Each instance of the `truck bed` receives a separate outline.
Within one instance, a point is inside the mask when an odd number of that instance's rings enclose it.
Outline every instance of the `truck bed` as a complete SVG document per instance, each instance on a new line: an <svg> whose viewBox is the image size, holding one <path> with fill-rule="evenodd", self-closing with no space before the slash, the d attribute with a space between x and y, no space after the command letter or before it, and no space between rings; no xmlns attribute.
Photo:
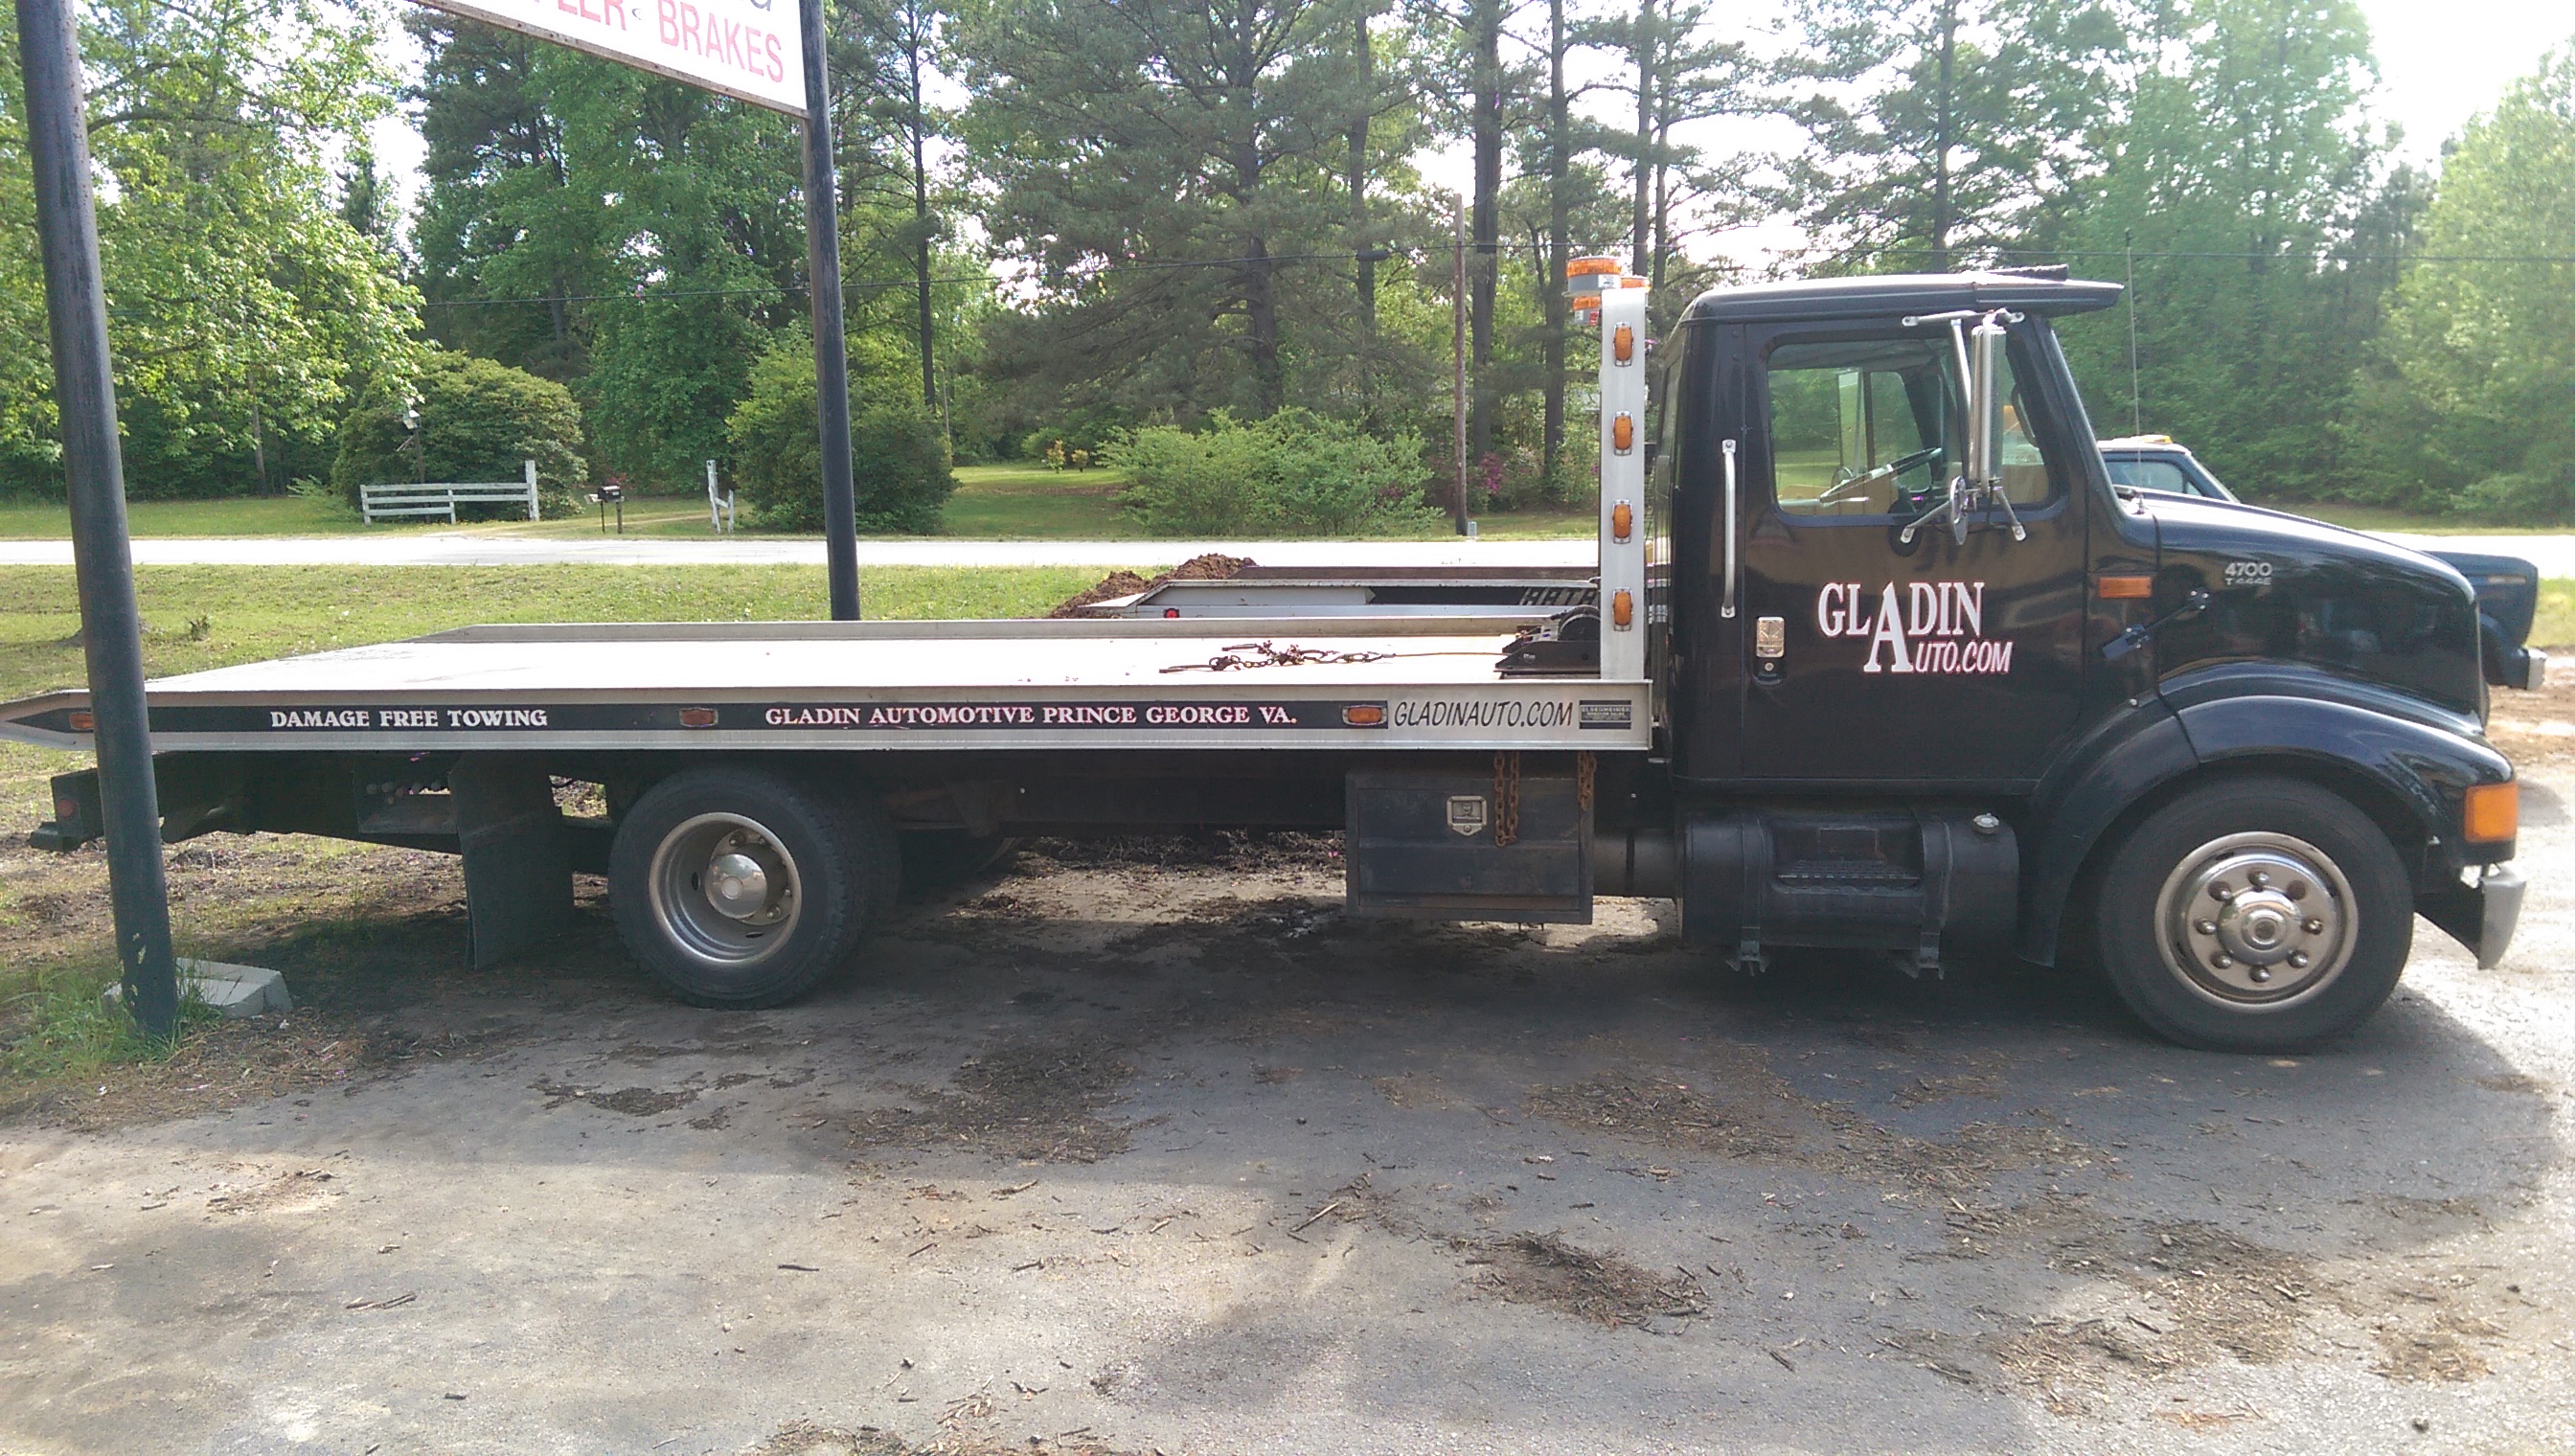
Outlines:
<svg viewBox="0 0 2575 1456"><path fill-rule="evenodd" d="M433 751L459 749L1169 747L1608 749L1650 745L1647 684L1582 678L1503 679L1498 655L1533 613L1503 611L1491 616L1412 619L568 625L472 628L411 640L158 679L147 690L155 749ZM88 747L87 695L73 691L0 706L0 736L57 747ZM1272 665L1243 644L1326 655L1320 660ZM1246 665L1207 672L1220 656Z"/></svg>

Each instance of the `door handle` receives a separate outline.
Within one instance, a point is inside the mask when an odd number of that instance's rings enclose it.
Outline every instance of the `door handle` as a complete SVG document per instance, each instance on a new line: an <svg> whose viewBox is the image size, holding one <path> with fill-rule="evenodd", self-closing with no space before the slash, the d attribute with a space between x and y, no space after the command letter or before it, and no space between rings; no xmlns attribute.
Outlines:
<svg viewBox="0 0 2575 1456"><path fill-rule="evenodd" d="M1722 504L1724 543L1724 558L1721 617L1729 620L1736 617L1739 564L1737 552L1737 523L1738 487L1737 442L1728 438L1721 443L1723 474Z"/></svg>

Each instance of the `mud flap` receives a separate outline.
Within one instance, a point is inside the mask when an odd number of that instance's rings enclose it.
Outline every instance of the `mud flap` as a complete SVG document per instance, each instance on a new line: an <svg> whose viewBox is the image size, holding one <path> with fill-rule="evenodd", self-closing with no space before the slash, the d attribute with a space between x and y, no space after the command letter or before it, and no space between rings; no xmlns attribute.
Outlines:
<svg viewBox="0 0 2575 1456"><path fill-rule="evenodd" d="M468 754L461 756L447 774L454 801L466 883L473 965L483 969L536 946L570 928L573 905L571 849L549 776L532 760L512 754Z"/></svg>
<svg viewBox="0 0 2575 1456"><path fill-rule="evenodd" d="M2514 936L2527 882L2517 867L2509 863L2487 866L2476 884L2457 883L2419 897L2417 911L2472 952L2479 969L2491 969L2501 962Z"/></svg>

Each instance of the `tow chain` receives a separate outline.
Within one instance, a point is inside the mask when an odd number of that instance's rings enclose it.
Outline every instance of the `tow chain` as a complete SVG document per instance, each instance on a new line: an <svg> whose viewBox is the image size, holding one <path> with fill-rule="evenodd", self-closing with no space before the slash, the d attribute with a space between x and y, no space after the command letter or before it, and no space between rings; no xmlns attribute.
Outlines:
<svg viewBox="0 0 2575 1456"><path fill-rule="evenodd" d="M1260 668L1374 663L1398 656L1387 652L1306 648L1294 645L1282 649L1264 641L1229 646L1220 654L1204 662L1169 666L1160 670L1164 675L1196 671L1220 672ZM1238 654L1253 654L1258 656L1245 657Z"/></svg>
<svg viewBox="0 0 2575 1456"><path fill-rule="evenodd" d="M1520 755L1515 751L1495 751L1493 774L1494 819L1492 841L1495 847L1507 847L1518 838Z"/></svg>

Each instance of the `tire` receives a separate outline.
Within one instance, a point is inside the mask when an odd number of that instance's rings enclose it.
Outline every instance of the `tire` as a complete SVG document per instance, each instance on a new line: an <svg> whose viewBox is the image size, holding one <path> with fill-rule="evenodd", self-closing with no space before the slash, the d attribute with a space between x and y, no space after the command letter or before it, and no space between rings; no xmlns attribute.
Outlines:
<svg viewBox="0 0 2575 1456"><path fill-rule="evenodd" d="M2300 1050L2351 1031L2391 994L2411 953L2413 889L2396 849L2376 823L2348 801L2315 785L2289 778L2257 777L2204 784L2148 816L2114 849L2094 892L2096 960L2126 1005L2155 1032L2187 1046L2238 1053Z"/></svg>
<svg viewBox="0 0 2575 1456"><path fill-rule="evenodd" d="M1017 839L999 834L977 835L961 829L906 830L900 834L903 890L916 895L945 889L993 867L1017 848Z"/></svg>
<svg viewBox="0 0 2575 1456"><path fill-rule="evenodd" d="M863 935L891 910L899 876L892 827L873 800L855 801L783 774L757 769L720 767L686 771L652 786L620 819L611 853L610 882L613 917L628 951L666 989L686 1003L714 1007L752 1008L779 1005L805 992L849 957Z"/></svg>

